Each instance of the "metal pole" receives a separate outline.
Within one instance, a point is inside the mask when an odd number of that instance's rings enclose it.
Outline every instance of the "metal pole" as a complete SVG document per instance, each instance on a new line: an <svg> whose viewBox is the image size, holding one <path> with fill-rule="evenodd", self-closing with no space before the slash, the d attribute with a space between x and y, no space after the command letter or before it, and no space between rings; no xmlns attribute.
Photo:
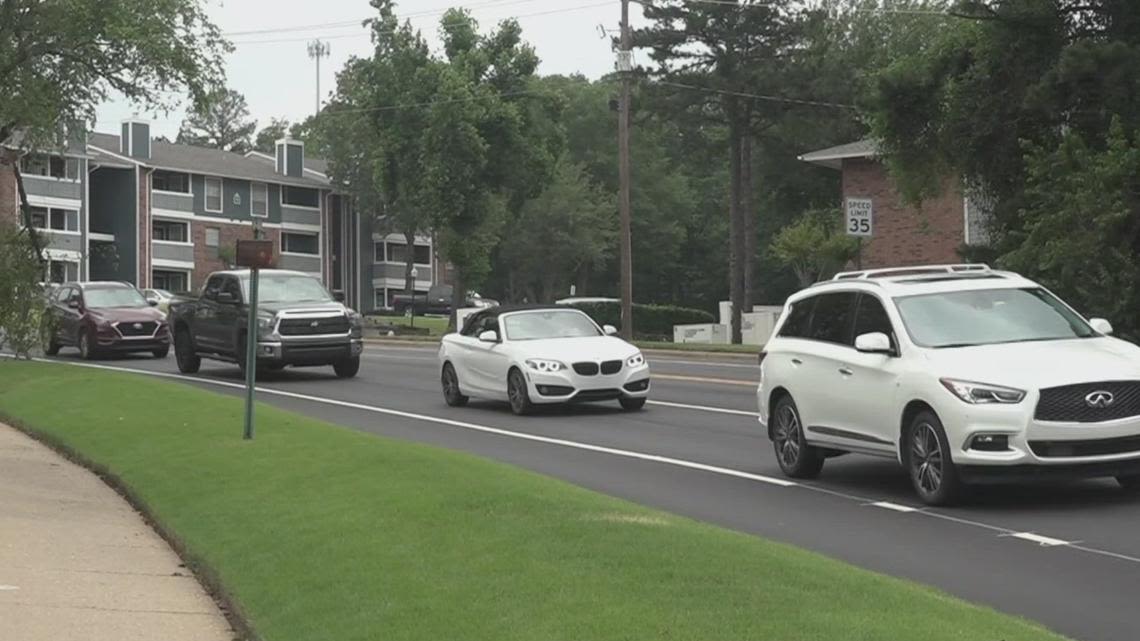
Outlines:
<svg viewBox="0 0 1140 641"><path fill-rule="evenodd" d="M316 86L315 113L319 114L321 107L320 78L320 62L321 58L330 54L331 50L330 45L318 39L309 43L307 48L309 56L315 60Z"/></svg>
<svg viewBox="0 0 1140 641"><path fill-rule="evenodd" d="M259 272L258 268L251 268L249 291L249 311L247 323L246 352L245 359L246 393L245 417L243 439L248 440L253 439L254 427L254 417L253 410L257 365L256 359L257 355L258 334L257 315Z"/></svg>
<svg viewBox="0 0 1140 641"><path fill-rule="evenodd" d="M619 178L620 184L619 197L620 219L620 263L621 333L626 340L633 340L632 293L631 193L630 142L631 81L632 63L630 56L631 38L629 19L629 0L621 0L621 36L619 58L619 72L621 76L621 88L618 129L619 135Z"/></svg>

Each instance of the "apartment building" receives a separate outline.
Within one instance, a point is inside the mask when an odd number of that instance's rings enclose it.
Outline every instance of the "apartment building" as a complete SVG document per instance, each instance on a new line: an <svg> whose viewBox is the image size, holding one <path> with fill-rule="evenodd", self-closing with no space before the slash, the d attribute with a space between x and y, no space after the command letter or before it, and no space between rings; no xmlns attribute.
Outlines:
<svg viewBox="0 0 1140 641"><path fill-rule="evenodd" d="M406 246L403 234L390 234L370 216L354 211L348 198L335 191L323 160L306 157L304 143L287 138L277 141L275 155L253 152L245 155L153 139L148 122L134 119L122 122L118 134L94 133L70 141L66 149L22 155L20 165L32 211L32 222L46 240L46 280L119 280L179 292L196 290L210 272L230 267L237 239L253 238L255 221L279 250L278 267L311 273L348 304L364 312L390 308L392 297L403 292ZM426 292L440 274L431 235L417 235L414 246L417 293ZM18 207L13 176L0 173L0 211L14 217Z"/></svg>

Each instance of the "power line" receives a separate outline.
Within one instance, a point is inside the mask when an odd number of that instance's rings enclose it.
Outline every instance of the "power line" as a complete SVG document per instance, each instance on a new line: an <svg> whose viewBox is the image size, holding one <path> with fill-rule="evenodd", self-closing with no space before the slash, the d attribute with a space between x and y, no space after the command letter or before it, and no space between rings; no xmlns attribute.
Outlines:
<svg viewBox="0 0 1140 641"><path fill-rule="evenodd" d="M655 84L724 95L728 95L753 99L791 104L845 109L856 110L854 105L830 102L798 99L725 90L661 80L656 82Z"/></svg>
<svg viewBox="0 0 1140 641"><path fill-rule="evenodd" d="M743 4L735 0L678 0L685 4L703 4L732 7L745 9L749 8L772 7L783 6L782 3L768 2L759 2L747 4ZM885 14L890 13L924 15L936 15L946 17L953 17L948 13L944 11L916 9L900 9L884 8L868 9L848 8L844 10L856 13L866 13ZM642 5L654 5L653 0L638 0Z"/></svg>

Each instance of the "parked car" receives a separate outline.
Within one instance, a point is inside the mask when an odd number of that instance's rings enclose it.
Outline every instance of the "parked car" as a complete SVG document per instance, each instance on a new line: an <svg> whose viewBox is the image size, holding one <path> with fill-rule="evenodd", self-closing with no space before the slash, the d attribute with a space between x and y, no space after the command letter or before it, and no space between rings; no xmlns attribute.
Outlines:
<svg viewBox="0 0 1140 641"><path fill-rule="evenodd" d="M169 352L171 339L165 314L151 307L141 293L132 284L117 282L90 282L86 283L68 283L58 287L50 300L43 349L47 355L56 355L64 345L77 347L83 359L93 359L108 353L150 352L157 358L165 358Z"/></svg>
<svg viewBox="0 0 1140 641"><path fill-rule="evenodd" d="M460 332L443 336L439 353L444 399L449 406L464 406L470 397L509 401L512 412L521 415L529 413L535 405L617 400L625 410L640 410L645 404L651 387L648 362L636 347L614 336L616 330L611 326L600 327L586 314L576 309L549 307L497 307L476 312L468 318Z"/></svg>
<svg viewBox="0 0 1140 641"><path fill-rule="evenodd" d="M281 270L261 270L259 278L258 312L256 334L257 368L274 371L289 366L332 366L338 377L347 378L357 375L363 346L361 316L335 300L317 279L305 273ZM245 371L248 328L250 272L246 269L211 273L198 299L174 298L171 304L170 322L173 329L176 361L182 373L196 373L203 358L232 362Z"/></svg>
<svg viewBox="0 0 1140 641"><path fill-rule="evenodd" d="M396 313L403 315L414 309L414 313L418 315L450 315L452 306L454 289L451 285L433 285L426 294L418 294L411 296L401 294L393 297L392 306ZM498 301L486 298L475 292L467 292L466 307L483 308L498 306Z"/></svg>
<svg viewBox="0 0 1140 641"><path fill-rule="evenodd" d="M1036 478L1115 477L1124 488L1140 489L1140 347L1111 337L1112 325L1103 319L1086 320L1045 288L1021 276L975 264L849 272L794 295L763 355L758 396L759 413L784 474L798 479L818 476L827 458L854 452L894 458L904 466L921 501L934 505L951 503L968 484Z"/></svg>
<svg viewBox="0 0 1140 641"><path fill-rule="evenodd" d="M169 312L169 305L174 296L171 292L163 289L158 289L150 288L142 291L148 303L157 308L165 313Z"/></svg>

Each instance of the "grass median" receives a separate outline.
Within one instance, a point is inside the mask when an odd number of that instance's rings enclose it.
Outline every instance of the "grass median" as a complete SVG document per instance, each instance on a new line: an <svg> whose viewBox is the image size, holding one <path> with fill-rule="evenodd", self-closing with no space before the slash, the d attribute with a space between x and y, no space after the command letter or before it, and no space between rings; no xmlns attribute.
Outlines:
<svg viewBox="0 0 1140 641"><path fill-rule="evenodd" d="M266 406L259 406L257 440L241 441L241 400L145 377L63 365L0 361L0 416L75 453L116 478L166 531L177 537L191 563L220 582L260 638L275 641L517 640L668 639L709 641L886 640L1058 640L1056 636L1030 623L958 601L934 590L862 570L808 552L634 505L522 470L464 454L367 435Z"/></svg>

